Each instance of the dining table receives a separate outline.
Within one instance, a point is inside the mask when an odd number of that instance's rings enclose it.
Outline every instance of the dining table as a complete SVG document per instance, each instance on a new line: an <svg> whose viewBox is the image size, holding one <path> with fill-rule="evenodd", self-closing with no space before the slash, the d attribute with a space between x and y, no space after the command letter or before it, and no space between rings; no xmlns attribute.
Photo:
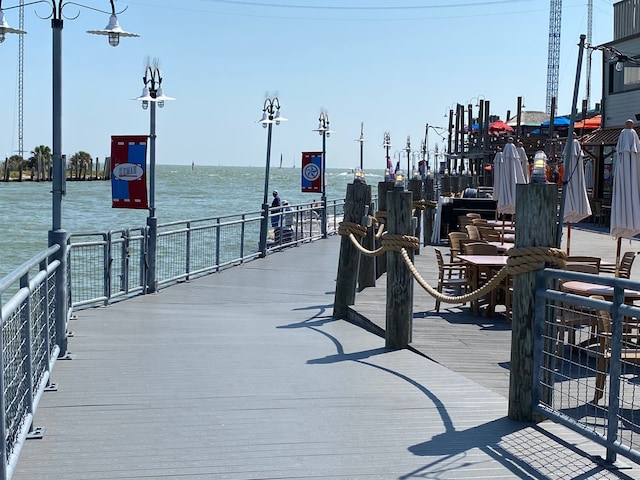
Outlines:
<svg viewBox="0 0 640 480"><path fill-rule="evenodd" d="M483 280L490 279L500 270L507 265L508 256L504 255L457 255L458 259L469 266L470 281L473 292L482 286ZM488 306L484 313L487 316L491 315L495 308L495 299L496 295L491 294ZM479 299L471 300L471 307L473 315L478 315L479 309Z"/></svg>

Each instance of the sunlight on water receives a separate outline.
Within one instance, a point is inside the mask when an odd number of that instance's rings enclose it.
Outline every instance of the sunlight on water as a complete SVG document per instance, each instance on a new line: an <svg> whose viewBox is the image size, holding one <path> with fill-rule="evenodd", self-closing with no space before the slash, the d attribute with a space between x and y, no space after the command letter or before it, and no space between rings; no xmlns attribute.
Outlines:
<svg viewBox="0 0 640 480"><path fill-rule="evenodd" d="M264 181L264 167L227 167L205 166L177 166L157 165L156 170L156 214L159 223L240 213L260 211L263 199ZM0 278L46 247L48 231L51 227L51 213L52 207L51 184L47 182L0 182L0 217L3 227L0 233ZM85 181L77 182L67 181L67 194L63 201L63 228L70 233L83 233L143 227L146 223L147 210L111 209L111 182ZM271 202L271 190L277 189L281 197L293 204L320 200L321 194L304 193L300 192L301 178L300 168L271 168L268 201ZM347 184L352 182L353 174L341 169L327 169L327 199L344 199ZM379 170L367 175L368 183L374 186L383 179L383 171Z"/></svg>

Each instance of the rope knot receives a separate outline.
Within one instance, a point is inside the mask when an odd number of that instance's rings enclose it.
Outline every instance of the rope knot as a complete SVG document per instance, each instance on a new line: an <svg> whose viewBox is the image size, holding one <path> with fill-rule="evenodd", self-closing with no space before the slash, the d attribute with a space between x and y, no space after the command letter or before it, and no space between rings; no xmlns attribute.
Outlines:
<svg viewBox="0 0 640 480"><path fill-rule="evenodd" d="M339 223L338 234L342 236L347 236L353 234L364 238L367 234L367 227L353 222L348 222L344 221Z"/></svg>
<svg viewBox="0 0 640 480"><path fill-rule="evenodd" d="M382 237L381 241L382 245L386 250L390 250L401 251L403 248L408 249L414 249L414 250L419 248L419 241L418 237L407 235L401 235L385 233Z"/></svg>

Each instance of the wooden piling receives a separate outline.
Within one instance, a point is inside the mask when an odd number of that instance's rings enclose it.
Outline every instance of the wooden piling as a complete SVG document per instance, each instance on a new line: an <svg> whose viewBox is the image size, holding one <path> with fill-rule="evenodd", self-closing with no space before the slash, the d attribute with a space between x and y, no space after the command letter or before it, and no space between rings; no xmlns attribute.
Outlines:
<svg viewBox="0 0 640 480"><path fill-rule="evenodd" d="M412 337L413 291L413 278L411 272L405 264L401 253L396 251L389 251L386 254L387 260L386 315L385 344L386 348L397 349L406 348L411 341ZM412 193L407 191L389 191L387 195L388 216L387 220L388 234L393 235L413 235L411 220L412 200ZM414 257L412 249L407 249L412 261Z"/></svg>
<svg viewBox="0 0 640 480"><path fill-rule="evenodd" d="M420 179L410 179L409 182L409 189L412 193L412 203L414 204L424 199L424 194L423 181ZM415 230L412 235L417 237L419 239L421 235L422 211L421 209L415 209L414 213L417 220ZM414 255L419 255L420 251L419 248L414 250ZM420 242L417 243L420 245Z"/></svg>
<svg viewBox="0 0 640 480"><path fill-rule="evenodd" d="M515 275L512 305L512 335L508 415L510 419L526 422L541 420L538 415L534 415L532 401L533 377L533 358L535 287L536 271ZM515 242L515 248L530 247L555 247L555 242L558 189L556 184L519 184L516 188L516 202L517 222Z"/></svg>
<svg viewBox="0 0 640 480"><path fill-rule="evenodd" d="M434 200L435 195L433 178L427 178L425 181L424 197L427 202L427 204L423 213L423 245L426 246L430 244L433 231L433 224L435 209L429 203Z"/></svg>
<svg viewBox="0 0 640 480"><path fill-rule="evenodd" d="M349 237L342 236L341 241L335 294L334 299L333 318L346 318L347 307L354 304L357 284L360 253ZM371 191L365 183L359 182L347 185L344 209L344 221L351 223L360 223L366 206L370 203ZM361 243L362 237L355 236Z"/></svg>
<svg viewBox="0 0 640 480"><path fill-rule="evenodd" d="M376 279L376 257L365 255L360 255L360 260L358 280L358 290L359 292L368 287L374 287ZM363 238L362 245L367 250L375 250L375 228L368 228L367 235ZM371 186L367 186L366 203L367 207L371 205L372 190ZM366 214L369 215L371 214L368 207Z"/></svg>
<svg viewBox="0 0 640 480"><path fill-rule="evenodd" d="M387 213L387 192L393 190L394 184L393 182L378 182L378 206L377 211L386 215ZM386 255L381 255L376 257L376 278L378 278L387 271L386 260ZM376 243L376 248L380 248L381 242L379 239ZM386 217L383 221L386 223Z"/></svg>

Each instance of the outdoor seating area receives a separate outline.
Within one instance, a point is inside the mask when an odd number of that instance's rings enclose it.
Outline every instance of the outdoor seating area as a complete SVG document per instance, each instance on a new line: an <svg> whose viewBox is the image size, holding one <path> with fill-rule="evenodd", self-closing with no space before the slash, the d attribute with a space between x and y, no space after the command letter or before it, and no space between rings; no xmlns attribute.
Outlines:
<svg viewBox="0 0 640 480"><path fill-rule="evenodd" d="M449 247L449 256L448 263L444 263L442 251L435 249L439 268L438 291L458 295L477 290L494 277L507 263L507 251L514 246L516 223L512 221L492 220L481 219L479 215L471 213L459 218L459 230L448 233ZM636 252L626 252L617 263L604 261L599 256L581 255L567 256L566 270L598 275L614 275L620 278L630 278L632 267L636 256ZM585 340L576 332L584 330L593 336L598 324L592 311L587 316L580 310L561 310L558 319L558 338L559 352L565 345L576 345ZM512 298L512 278L508 276L482 298L471 300L469 307L474 315L481 314L486 317L493 317L496 313L496 307L503 305L504 309L499 311L505 315L506 322L510 321ZM607 295L606 288L585 283L572 281L562 283L561 288L565 291L584 296L599 295ZM640 292L628 292L629 301L640 301ZM440 311L440 302L436 301L436 311Z"/></svg>

